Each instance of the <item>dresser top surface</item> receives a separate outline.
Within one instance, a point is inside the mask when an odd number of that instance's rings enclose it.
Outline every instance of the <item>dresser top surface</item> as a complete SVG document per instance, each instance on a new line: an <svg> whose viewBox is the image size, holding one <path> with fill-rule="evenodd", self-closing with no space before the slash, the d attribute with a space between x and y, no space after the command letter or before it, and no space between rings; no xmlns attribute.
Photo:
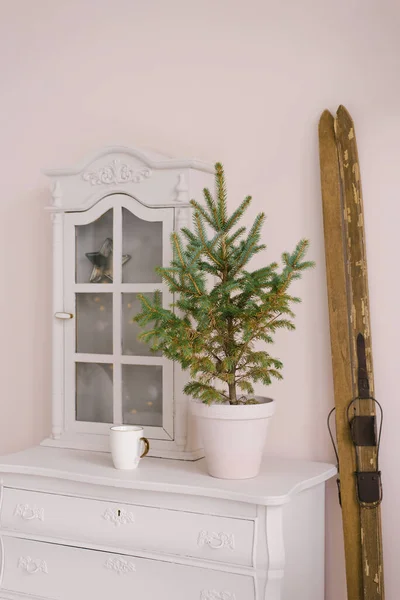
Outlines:
<svg viewBox="0 0 400 600"><path fill-rule="evenodd" d="M122 471L114 469L110 453L53 448L38 446L21 452L0 457L0 477L7 486L7 473L33 476L130 489L204 496L264 505L279 505L288 502L293 495L324 482L336 474L336 468L332 465L324 463L268 457L264 459L260 475L256 478L247 480L229 480L215 479L208 475L204 459L192 462L167 459L145 458L135 471Z"/></svg>

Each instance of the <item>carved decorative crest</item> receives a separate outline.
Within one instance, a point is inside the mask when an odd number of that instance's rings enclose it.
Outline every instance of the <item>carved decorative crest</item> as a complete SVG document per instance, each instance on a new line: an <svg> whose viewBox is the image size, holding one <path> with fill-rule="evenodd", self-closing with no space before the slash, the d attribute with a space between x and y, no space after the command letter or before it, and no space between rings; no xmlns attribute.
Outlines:
<svg viewBox="0 0 400 600"><path fill-rule="evenodd" d="M123 574L127 574L130 572L135 572L136 570L135 566L133 563L126 560L122 558L108 558L104 565L105 568L116 571L119 575Z"/></svg>
<svg viewBox="0 0 400 600"><path fill-rule="evenodd" d="M236 600L236 595L228 591L219 591L221 592L214 590L202 590L200 600Z"/></svg>
<svg viewBox="0 0 400 600"><path fill-rule="evenodd" d="M126 183L130 182L138 183L151 176L152 172L148 167L144 167L138 170L135 170L125 163L122 163L119 159L114 159L110 164L92 171L86 171L82 176L84 180L90 182L91 185L108 185Z"/></svg>
<svg viewBox="0 0 400 600"><path fill-rule="evenodd" d="M209 532L204 530L200 532L198 539L198 546L208 545L210 548L217 549L227 548L234 551L235 546L233 534L229 534L224 532Z"/></svg>
<svg viewBox="0 0 400 600"><path fill-rule="evenodd" d="M20 557L18 563L18 567L21 568L30 574L34 574L38 572L42 572L46 574L48 573L47 565L45 561L40 559L36 560L32 559L29 555L25 557Z"/></svg>
<svg viewBox="0 0 400 600"><path fill-rule="evenodd" d="M25 520L32 520L36 519L44 521L44 509L42 508L32 507L27 504L17 504L14 513L15 516L19 516Z"/></svg>
<svg viewBox="0 0 400 600"><path fill-rule="evenodd" d="M111 522L116 526L124 525L135 522L134 515L130 512L125 511L127 510L121 509L111 509L109 508L104 512L103 517L104 519Z"/></svg>

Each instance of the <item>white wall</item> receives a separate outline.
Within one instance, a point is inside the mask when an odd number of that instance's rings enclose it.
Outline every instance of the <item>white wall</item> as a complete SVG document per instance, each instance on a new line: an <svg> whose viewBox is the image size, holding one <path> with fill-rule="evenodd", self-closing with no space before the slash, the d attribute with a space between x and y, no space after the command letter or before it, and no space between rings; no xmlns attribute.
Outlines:
<svg viewBox="0 0 400 600"><path fill-rule="evenodd" d="M50 220L42 208L49 201L45 178L40 175L40 168L72 165L90 151L109 143L151 147L182 157L194 156L209 161L221 160L226 166L232 206L249 192L256 198L247 218L248 222L261 208L269 214L264 233L270 262L304 235L312 239L312 256L319 266L296 287L304 302L298 311L297 332L280 335L275 350L285 363L285 380L268 391L279 400L279 408L271 434L269 453L323 460L333 460L324 421L333 402L316 127L321 110L345 104L356 120L364 188L377 396L384 403L386 418L382 455L385 488L384 515L387 598L395 598L400 582L400 571L395 567L400 550L399 535L388 535L400 527L396 498L400 487L395 477L400 465L396 424L400 417L397 386L399 322L396 311L396 295L399 291L397 249L399 213L398 175L400 159L399 7L396 2L365 0L289 1L177 0L0 0L0 70L1 228L0 245L3 291L0 297L2 327L0 427L0 451L4 453L39 442L48 432L50 403L51 243ZM330 486L328 497L327 599L344 600L340 520L334 488Z"/></svg>

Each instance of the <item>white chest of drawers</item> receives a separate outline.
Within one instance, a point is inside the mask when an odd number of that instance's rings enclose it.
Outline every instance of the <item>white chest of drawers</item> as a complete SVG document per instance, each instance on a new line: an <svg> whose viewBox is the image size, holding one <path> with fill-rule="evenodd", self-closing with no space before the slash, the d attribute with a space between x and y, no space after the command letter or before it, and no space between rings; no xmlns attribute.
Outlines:
<svg viewBox="0 0 400 600"><path fill-rule="evenodd" d="M38 447L0 459L0 598L6 600L130 600L134 598L142 600L324 600L324 482L335 474L335 468L328 464L274 459L266 460L261 475L256 479L244 481L226 481L213 479L207 475L203 461L191 462L146 458L135 472L115 471L108 453Z"/></svg>

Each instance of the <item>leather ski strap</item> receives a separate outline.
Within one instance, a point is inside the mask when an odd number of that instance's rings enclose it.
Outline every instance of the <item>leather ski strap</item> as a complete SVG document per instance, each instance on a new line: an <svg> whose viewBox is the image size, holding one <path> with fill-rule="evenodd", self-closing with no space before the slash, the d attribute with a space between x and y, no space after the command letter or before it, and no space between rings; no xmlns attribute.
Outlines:
<svg viewBox="0 0 400 600"><path fill-rule="evenodd" d="M357 339L358 377L358 397L353 400L350 404L347 411L352 440L355 447L357 495L359 504L361 508L376 508L382 501L382 492L381 473L379 470L379 451L383 420L383 411L381 406L377 400L370 395L365 349L365 341L363 335L359 333ZM376 414L358 415L356 408L360 403L367 400L370 404L372 402L379 408L380 414L380 419L379 436L377 436ZM363 471L361 466L362 462L361 451L365 447L373 448L376 453L375 464L376 468L375 471ZM354 410L354 416L350 415Z"/></svg>

